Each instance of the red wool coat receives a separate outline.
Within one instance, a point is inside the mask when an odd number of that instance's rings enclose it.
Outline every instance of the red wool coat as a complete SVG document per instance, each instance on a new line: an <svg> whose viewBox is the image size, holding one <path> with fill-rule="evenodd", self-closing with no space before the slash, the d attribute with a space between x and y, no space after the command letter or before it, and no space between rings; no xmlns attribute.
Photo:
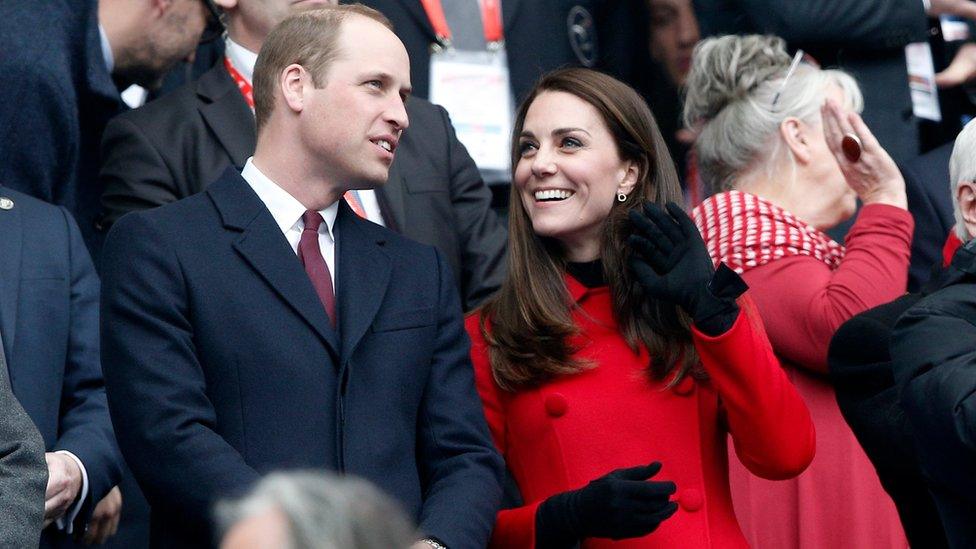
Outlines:
<svg viewBox="0 0 976 549"><path fill-rule="evenodd" d="M799 475L814 457L815 437L809 413L775 357L757 315L741 313L730 331L712 338L694 330L694 342L709 380L696 382L689 377L672 389L665 389L666 382L651 382L645 372L649 359L644 349L637 355L628 348L613 319L608 287L588 289L567 275L566 282L573 300L579 305L572 315L582 333L571 343L582 346L578 356L595 362L594 368L513 393L501 390L494 381L476 313L466 318L466 328L473 341L472 354L478 388L495 444L506 460L526 504L499 513L490 546L527 549L534 546L535 511L541 501L558 492L578 488L614 469L661 461L664 467L654 479L675 481L678 490L673 499L679 503L679 511L647 537L616 542L605 539L585 539L582 547L747 547L734 515L729 491L726 442L730 433L739 459L755 474L775 480ZM746 297L744 310L753 308Z"/></svg>

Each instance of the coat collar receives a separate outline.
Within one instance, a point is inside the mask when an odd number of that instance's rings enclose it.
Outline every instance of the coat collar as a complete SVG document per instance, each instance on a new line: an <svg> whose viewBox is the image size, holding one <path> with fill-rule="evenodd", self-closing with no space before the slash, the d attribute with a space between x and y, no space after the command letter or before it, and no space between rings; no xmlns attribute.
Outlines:
<svg viewBox="0 0 976 549"><path fill-rule="evenodd" d="M15 339L16 321L22 257L22 223L20 210L15 202L13 209L5 210L0 209L0 267L0 330L3 334L3 344L6 357L11 358ZM0 197L6 196L4 187L0 187Z"/></svg>
<svg viewBox="0 0 976 549"><path fill-rule="evenodd" d="M252 155L256 146L256 127L253 113L225 68L221 61L200 77L195 86L196 95L198 100L198 108L204 120L213 132L217 140L227 152L238 172L242 169L247 158Z"/></svg>
<svg viewBox="0 0 976 549"><path fill-rule="evenodd" d="M236 251L313 330L332 352L335 357L339 356L339 341L326 313L306 273L270 213L239 173L229 167L219 179L208 187L206 191L219 214L225 229L240 234L233 244Z"/></svg>

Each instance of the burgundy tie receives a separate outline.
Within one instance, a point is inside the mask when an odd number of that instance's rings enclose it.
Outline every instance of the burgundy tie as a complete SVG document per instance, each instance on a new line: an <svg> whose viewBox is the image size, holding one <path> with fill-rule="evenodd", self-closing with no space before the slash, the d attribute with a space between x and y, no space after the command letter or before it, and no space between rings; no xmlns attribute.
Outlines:
<svg viewBox="0 0 976 549"><path fill-rule="evenodd" d="M329 269L321 253L319 245L318 229L323 220L322 216L318 212L309 210L303 214L304 229L301 236L298 248L298 256L306 271L328 315L333 327L336 325L335 296Z"/></svg>

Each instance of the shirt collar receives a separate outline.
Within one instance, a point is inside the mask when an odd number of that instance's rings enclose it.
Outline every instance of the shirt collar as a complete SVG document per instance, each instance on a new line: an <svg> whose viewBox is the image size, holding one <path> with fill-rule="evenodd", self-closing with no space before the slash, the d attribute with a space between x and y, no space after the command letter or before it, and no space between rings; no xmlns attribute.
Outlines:
<svg viewBox="0 0 976 549"><path fill-rule="evenodd" d="M254 191L269 210L283 234L295 228L300 231L304 228L302 217L307 209L295 198L260 171L253 163L251 156L246 162L241 175ZM333 231L338 209L338 200L324 209L319 211L325 222L328 236L335 240Z"/></svg>
<svg viewBox="0 0 976 549"><path fill-rule="evenodd" d="M108 37L103 26L99 23L98 28L100 39L100 43L103 57L103 61L109 74L113 73L114 67L114 57Z"/></svg>
<svg viewBox="0 0 976 549"><path fill-rule="evenodd" d="M258 55L257 53L252 52L234 41L229 37L227 37L225 51L227 56L236 70L241 74L248 83L252 83L253 79L253 71Z"/></svg>

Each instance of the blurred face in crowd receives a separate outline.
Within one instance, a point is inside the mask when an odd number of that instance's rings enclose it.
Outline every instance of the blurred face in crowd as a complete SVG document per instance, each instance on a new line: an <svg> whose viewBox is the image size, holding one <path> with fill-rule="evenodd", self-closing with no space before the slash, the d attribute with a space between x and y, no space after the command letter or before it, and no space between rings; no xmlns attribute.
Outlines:
<svg viewBox="0 0 976 549"><path fill-rule="evenodd" d="M792 191L803 193L799 198L804 204L804 209L810 213L808 220L820 229L830 228L851 217L856 210L856 193L847 183L836 158L831 151L826 141L822 123L819 119L814 126L799 122L798 129L790 130L791 121L784 121L787 143L792 149L801 173L797 179L799 186ZM834 85L830 85L825 96L843 106L844 110L848 110L846 99L842 90Z"/></svg>
<svg viewBox="0 0 976 549"><path fill-rule="evenodd" d="M262 549L276 547L287 547L291 544L288 520L283 513L275 509L269 509L263 512L255 514L241 520L227 532L220 545L221 549Z"/></svg>
<svg viewBox="0 0 976 549"><path fill-rule="evenodd" d="M559 91L545 91L536 96L528 110L518 142L519 155L514 172L514 181L535 234L559 240L571 261L590 261L598 258L603 228L619 191L628 194L633 190L639 171L635 163L621 159L616 141L596 108L574 95Z"/></svg>
<svg viewBox="0 0 976 549"><path fill-rule="evenodd" d="M307 90L303 98L300 132L312 158L319 162L321 173L329 174L331 179L354 189L372 188L386 182L401 133L409 125L404 103L410 91L409 60L404 46L391 31L376 21L360 16L347 18L342 25L337 44L339 54L319 80L323 87Z"/></svg>
<svg viewBox="0 0 976 549"><path fill-rule="evenodd" d="M135 83L150 89L157 88L165 74L179 61L192 58L201 35L207 23L209 13L202 0L174 0L167 4L158 4L155 19L147 23L143 31L143 38L137 46L117 57L114 73L125 81Z"/></svg>
<svg viewBox="0 0 976 549"><path fill-rule="evenodd" d="M690 68L692 50L700 39L700 31L691 0L648 0L651 19L650 50L653 58L660 63L676 86L683 86Z"/></svg>
<svg viewBox="0 0 976 549"><path fill-rule="evenodd" d="M339 0L216 0L217 5L221 7L228 15L228 32L235 41L256 52L265 38L276 25L293 12L298 10L337 5Z"/></svg>

